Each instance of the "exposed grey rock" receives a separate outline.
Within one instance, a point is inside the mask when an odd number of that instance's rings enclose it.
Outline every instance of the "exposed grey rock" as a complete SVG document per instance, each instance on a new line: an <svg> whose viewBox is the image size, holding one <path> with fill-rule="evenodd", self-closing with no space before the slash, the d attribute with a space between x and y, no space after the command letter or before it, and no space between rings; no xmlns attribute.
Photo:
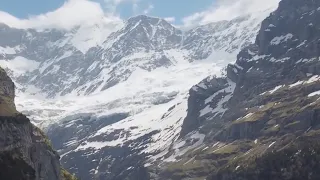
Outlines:
<svg viewBox="0 0 320 180"><path fill-rule="evenodd" d="M49 147L47 143L48 141L39 129L33 126L30 122L25 116L20 115L15 117L1 117L0 150L0 154L5 153L10 153L13 158L17 156L17 158L23 160L28 166L32 173L31 173L35 180L45 179L52 180L60 180L61 178L59 156L54 150ZM19 166L14 166L11 168L19 169ZM7 163L5 160L0 163Z"/></svg>
<svg viewBox="0 0 320 180"><path fill-rule="evenodd" d="M1 86L0 91L0 165L2 168L0 175L0 179L13 179L40 180L44 179L53 180L62 180L61 173L61 169L59 160L59 156L52 148L49 141L41 130L33 125L31 123L27 117L18 113L15 108L14 101L14 85L10 78L6 74L3 69L0 68L0 82Z"/></svg>

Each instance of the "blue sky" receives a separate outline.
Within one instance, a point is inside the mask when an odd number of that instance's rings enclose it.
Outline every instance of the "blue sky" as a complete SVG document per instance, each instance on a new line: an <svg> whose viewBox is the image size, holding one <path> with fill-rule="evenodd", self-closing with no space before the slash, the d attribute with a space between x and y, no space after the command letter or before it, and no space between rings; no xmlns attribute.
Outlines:
<svg viewBox="0 0 320 180"><path fill-rule="evenodd" d="M200 11L204 11L207 7L213 4L213 0L153 0L149 1L143 1L139 4L140 10L147 9L151 4L154 8L150 11L149 15L160 17L175 17L177 21L177 23L180 23L182 19L183 18L192 14ZM118 9L121 15L126 18L127 17L132 16L134 12L130 10L133 8L131 7L130 3L123 3L125 4L119 6ZM138 11L138 14L142 14L144 12Z"/></svg>
<svg viewBox="0 0 320 180"><path fill-rule="evenodd" d="M145 14L144 11L148 11L148 15L160 17L175 17L177 24L183 23L180 21L185 17L190 15L196 12L203 11L209 6L213 4L214 0L143 0L135 1L123 0L123 2L117 5L116 12L124 19L139 14ZM0 0L0 10L8 13L16 17L21 18L28 18L29 16L43 14L47 12L52 11L60 7L64 4L65 0L32 0L28 1L24 0ZM109 11L108 7L108 2L101 0L92 0L99 3L100 3L104 11ZM136 6L133 5L136 4Z"/></svg>
<svg viewBox="0 0 320 180"><path fill-rule="evenodd" d="M0 23L4 23L12 27L21 28L37 28L41 29L50 28L57 28L70 29L78 25L90 22L94 23L102 19L111 26L122 22L130 17L137 15L142 14L164 18L178 27L187 29L195 26L223 20L228 20L238 16L255 12L271 7L276 7L280 0L0 0Z"/></svg>
<svg viewBox="0 0 320 180"><path fill-rule="evenodd" d="M3 11L7 12L17 17L21 18L25 18L29 15L36 15L44 13L50 11L52 11L63 5L64 1L62 0L32 0L28 1L24 0L1 0L0 3L0 10Z"/></svg>

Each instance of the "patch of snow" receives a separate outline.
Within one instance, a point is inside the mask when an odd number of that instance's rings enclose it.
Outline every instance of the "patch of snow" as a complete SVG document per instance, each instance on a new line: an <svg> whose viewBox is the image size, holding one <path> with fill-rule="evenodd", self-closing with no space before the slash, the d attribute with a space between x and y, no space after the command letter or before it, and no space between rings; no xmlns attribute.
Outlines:
<svg viewBox="0 0 320 180"><path fill-rule="evenodd" d="M316 76L312 76L311 78L308 78L310 79L305 82L307 84L308 84L318 81L320 81L320 76L318 75L314 75Z"/></svg>
<svg viewBox="0 0 320 180"><path fill-rule="evenodd" d="M252 152L254 150L252 149L248 150L244 155L245 156Z"/></svg>
<svg viewBox="0 0 320 180"><path fill-rule="evenodd" d="M277 86L273 89L268 92L271 94L273 94L274 93L285 86L286 85L280 85L278 86Z"/></svg>
<svg viewBox="0 0 320 180"><path fill-rule="evenodd" d="M176 158L184 154L190 150L194 149L201 145L202 144L205 137L205 135L198 132L193 132L186 136L189 136L189 140L190 139L198 140L196 142L191 145L186 147L182 149L174 149L174 150L173 154L169 157L163 160L165 162L173 162L177 160Z"/></svg>
<svg viewBox="0 0 320 180"><path fill-rule="evenodd" d="M235 68L233 68L233 71L236 73L238 73L238 70Z"/></svg>
<svg viewBox="0 0 320 180"><path fill-rule="evenodd" d="M312 97L315 96L320 95L320 90L319 90L317 91L316 91L312 93L309 94L308 97Z"/></svg>
<svg viewBox="0 0 320 180"><path fill-rule="evenodd" d="M242 67L236 63L234 65L239 69L243 70L243 67Z"/></svg>
<svg viewBox="0 0 320 180"><path fill-rule="evenodd" d="M55 60L55 62L62 60L71 56L71 54L72 56L74 52L72 51L65 51L67 52L63 52L65 53L60 57Z"/></svg>
<svg viewBox="0 0 320 180"><path fill-rule="evenodd" d="M255 55L252 59L248 60L249 62L252 61L256 61L261 60L269 56L267 55Z"/></svg>
<svg viewBox="0 0 320 180"><path fill-rule="evenodd" d="M208 146L204 148L201 150L204 151L208 149L209 147Z"/></svg>
<svg viewBox="0 0 320 180"><path fill-rule="evenodd" d="M197 85L197 86L204 89L207 89L207 86L202 82Z"/></svg>
<svg viewBox="0 0 320 180"><path fill-rule="evenodd" d="M293 34L289 33L290 34L280 36L278 37L273 38L270 43L272 45L279 45L280 43L288 41L288 40L293 38Z"/></svg>
<svg viewBox="0 0 320 180"><path fill-rule="evenodd" d="M59 65L53 65L53 68L44 75L46 75L50 73L51 74L55 74L59 71L60 67Z"/></svg>
<svg viewBox="0 0 320 180"><path fill-rule="evenodd" d="M292 88L303 84L305 82L303 81L297 81L297 82L290 85L289 84L289 88Z"/></svg>
<svg viewBox="0 0 320 180"><path fill-rule="evenodd" d="M69 141L63 144L65 146L70 146L75 144L79 141L75 140L70 140L72 141Z"/></svg>
<svg viewBox="0 0 320 180"><path fill-rule="evenodd" d="M194 161L196 156L193 157L189 160L182 165L184 165L188 164L193 161Z"/></svg>
<svg viewBox="0 0 320 180"><path fill-rule="evenodd" d="M252 116L253 114L254 113L249 113L245 116L244 117L244 118L248 118Z"/></svg>
<svg viewBox="0 0 320 180"><path fill-rule="evenodd" d="M320 59L320 57L316 58L306 59L301 59L296 62L296 64L301 63L307 63L315 61L319 61Z"/></svg>
<svg viewBox="0 0 320 180"><path fill-rule="evenodd" d="M93 148L97 150L101 149L108 146L116 146L122 143L119 141L114 141L113 143L107 142L83 142L82 145L81 145L74 150L77 151L84 150L89 148Z"/></svg>
<svg viewBox="0 0 320 180"><path fill-rule="evenodd" d="M220 142L216 142L212 147L215 147L220 145Z"/></svg>
<svg viewBox="0 0 320 180"><path fill-rule="evenodd" d="M269 148L273 146L276 142L273 142L268 146Z"/></svg>
<svg viewBox="0 0 320 180"><path fill-rule="evenodd" d="M284 62L290 60L290 58L288 57L283 58L279 59L275 59L273 56L270 60L272 62Z"/></svg>
<svg viewBox="0 0 320 180"><path fill-rule="evenodd" d="M216 96L222 93L226 93L227 94L223 96L222 99L220 99L215 108L211 108L210 104L200 111L200 117L201 117L209 113L215 114L214 115L214 117L218 115L219 114L223 115L227 110L224 106L226 102L228 102L231 98L236 87L236 83L232 82L229 78L228 80L228 87L225 88L215 93L211 96L205 100L205 104L207 104L213 100Z"/></svg>
<svg viewBox="0 0 320 180"><path fill-rule="evenodd" d="M307 41L308 40L306 40L305 39L302 43L297 46L297 48L299 48L303 46L303 44L304 46Z"/></svg>

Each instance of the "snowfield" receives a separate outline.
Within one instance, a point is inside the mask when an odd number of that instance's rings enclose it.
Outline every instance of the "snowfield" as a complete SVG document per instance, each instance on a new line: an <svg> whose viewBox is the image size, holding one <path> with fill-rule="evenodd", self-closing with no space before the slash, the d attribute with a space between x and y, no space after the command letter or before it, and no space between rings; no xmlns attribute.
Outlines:
<svg viewBox="0 0 320 180"><path fill-rule="evenodd" d="M80 96L70 95L49 100L40 94L34 93L36 89L30 88L28 93L18 91L16 101L18 110L27 114L33 121L38 126L44 129L55 123L62 123L61 120L67 120L80 114L93 114L97 117L101 117L118 113L129 113L129 117L116 123L104 127L90 135L91 138L103 134L111 134L118 131L130 132L130 135L120 135L118 139L110 141L92 142L82 142L74 151L84 150L90 148L98 150L107 146L119 146L131 140L134 140L144 135L156 131L160 132L152 136L152 142L148 144L143 153L162 152L164 156L167 149L177 138L180 132L183 121L187 114L187 108L188 92L191 87L210 75L214 74L219 75L222 69L230 59L221 61L222 63L216 64L209 60L190 62L179 59L180 63L175 66L167 68L162 67L150 72L142 69L137 69L126 81L104 91L86 96ZM68 122L67 126L72 126L74 122ZM168 112L169 107L175 107L172 111Z"/></svg>
<svg viewBox="0 0 320 180"><path fill-rule="evenodd" d="M47 99L41 93L37 93L36 89L31 87L27 89L28 93L19 91L17 93L16 102L18 110L29 113L30 117L35 122L40 122L38 125L44 128L60 120L64 117L79 113L93 113L101 116L121 112L127 112L134 116L147 110L156 105L163 106L165 103L167 109L157 114L162 115L170 106L175 104L176 99L184 99L189 89L203 79L212 74L220 74L222 68L231 60L226 60L225 63L217 64L207 60L203 61L190 63L186 61L178 65L167 68L159 68L151 72L138 68L126 81L104 91L85 96L68 95L63 97L57 97L54 99Z"/></svg>

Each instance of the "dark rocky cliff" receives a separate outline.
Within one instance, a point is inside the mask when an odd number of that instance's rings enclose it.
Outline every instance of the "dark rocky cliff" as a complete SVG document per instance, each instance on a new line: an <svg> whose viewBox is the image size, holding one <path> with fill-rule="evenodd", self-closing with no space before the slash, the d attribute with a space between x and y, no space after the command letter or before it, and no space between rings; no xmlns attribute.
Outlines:
<svg viewBox="0 0 320 180"><path fill-rule="evenodd" d="M7 75L4 70L0 68L0 144L0 180L70 180L75 178L60 167L59 156L52 148L50 142L41 130L32 124L27 117L17 112L14 103L14 84L10 78Z"/></svg>

